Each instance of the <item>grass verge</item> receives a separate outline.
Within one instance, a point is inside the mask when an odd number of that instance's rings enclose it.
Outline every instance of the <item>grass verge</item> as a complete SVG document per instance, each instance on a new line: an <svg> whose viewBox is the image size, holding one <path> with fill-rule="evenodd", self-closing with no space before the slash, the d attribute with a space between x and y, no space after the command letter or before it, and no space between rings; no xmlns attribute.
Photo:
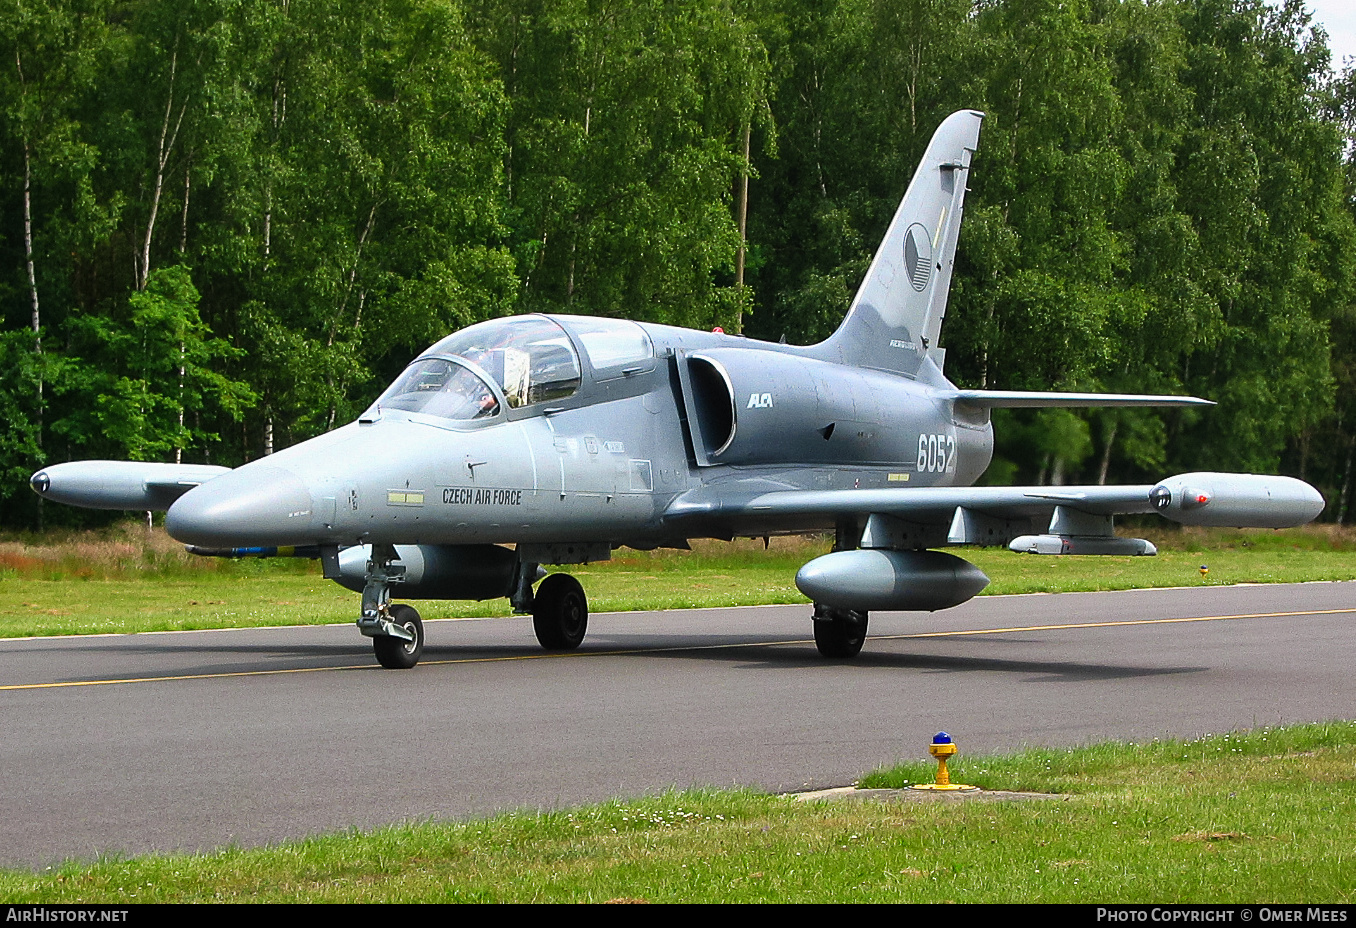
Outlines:
<svg viewBox="0 0 1356 928"><path fill-rule="evenodd" d="M234 849L200 856L159 856L68 865L42 874L0 873L0 897L11 903L257 901L400 902L1118 902L1351 903L1356 894L1352 857L1356 828L1356 723L1336 722L1174 741L1029 751L1009 756L958 758L951 763L954 779L999 788L1057 793L1052 799L1013 801L796 801L748 792L684 792L542 814L514 814L473 822L405 824L369 833L326 836L264 849ZM931 778L930 762L874 773L863 784L879 786Z"/></svg>
<svg viewBox="0 0 1356 928"><path fill-rule="evenodd" d="M0 637L153 631L351 622L356 618L357 595L321 578L314 562L283 559L235 561L192 557L160 530L148 534L139 524L108 531L0 540L0 578L12 592L0 602ZM1160 547L1158 557L1044 557L1014 554L1003 549L975 549L959 552L992 577L986 594L1091 591L1159 587L1356 579L1356 532L1327 525L1283 532L1157 529L1143 532ZM585 586L593 612L773 604L807 603L793 583L798 567L829 549L824 538L774 538L766 549L761 540L695 541L691 552L618 550L610 562L569 568ZM498 600L483 602L421 602L418 609L427 618L509 615L508 603Z"/></svg>

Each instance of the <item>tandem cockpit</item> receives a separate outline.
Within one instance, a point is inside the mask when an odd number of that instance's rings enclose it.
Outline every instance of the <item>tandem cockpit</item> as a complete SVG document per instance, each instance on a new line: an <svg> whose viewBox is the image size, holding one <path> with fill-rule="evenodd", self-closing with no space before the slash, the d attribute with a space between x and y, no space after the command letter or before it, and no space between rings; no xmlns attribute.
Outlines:
<svg viewBox="0 0 1356 928"><path fill-rule="evenodd" d="M438 342L412 363L358 420L370 423L389 413L469 425L540 413L548 403L572 400L588 383L617 377L652 367L655 348L642 326L628 320L567 316L527 315L490 320L464 329Z"/></svg>

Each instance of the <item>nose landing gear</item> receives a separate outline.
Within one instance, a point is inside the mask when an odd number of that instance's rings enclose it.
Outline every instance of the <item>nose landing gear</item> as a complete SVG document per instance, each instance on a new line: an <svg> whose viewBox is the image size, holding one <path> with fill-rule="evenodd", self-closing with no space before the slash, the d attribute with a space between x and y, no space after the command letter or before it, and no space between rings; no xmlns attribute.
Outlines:
<svg viewBox="0 0 1356 928"><path fill-rule="evenodd" d="M417 610L407 605L390 603L390 585L404 581L406 567L395 563L397 556L394 546L389 544L373 544L367 567L362 599L362 610L357 625L363 634L372 638L375 656L382 666L389 669L409 669L416 665L422 653L424 633L421 619Z"/></svg>

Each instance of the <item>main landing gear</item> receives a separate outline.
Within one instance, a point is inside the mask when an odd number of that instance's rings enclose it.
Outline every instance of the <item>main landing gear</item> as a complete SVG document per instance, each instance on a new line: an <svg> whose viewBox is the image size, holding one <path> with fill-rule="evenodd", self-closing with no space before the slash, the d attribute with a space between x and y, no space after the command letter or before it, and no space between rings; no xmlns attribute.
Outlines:
<svg viewBox="0 0 1356 928"><path fill-rule="evenodd" d="M586 597L579 581L567 574L552 574L542 581L534 598L532 610L534 632L541 646L548 650L574 650L583 641L587 629L588 613Z"/></svg>
<svg viewBox="0 0 1356 928"><path fill-rule="evenodd" d="M823 657L834 659L847 659L856 657L861 650L866 639L868 623L868 612L835 608L817 602L814 607L813 624L816 647Z"/></svg>
<svg viewBox="0 0 1356 928"><path fill-rule="evenodd" d="M856 657L862 649L867 635L868 612L832 606L816 601L813 613L813 627L816 646L821 656L831 659L850 659ZM857 548L863 529L852 519L836 524L833 552L849 551Z"/></svg>
<svg viewBox="0 0 1356 928"><path fill-rule="evenodd" d="M382 667L390 669L411 669L420 661L424 644L424 631L419 612L409 605L390 603L391 586L404 580L406 566L399 564L394 545L374 543L367 564L358 629L372 639L375 656ZM588 619L587 599L580 583L569 574L555 574L545 577L534 596L532 585L542 573L537 563L521 562L517 565L509 598L515 612L532 614L535 635L544 649L556 651L571 650L578 647L585 637Z"/></svg>

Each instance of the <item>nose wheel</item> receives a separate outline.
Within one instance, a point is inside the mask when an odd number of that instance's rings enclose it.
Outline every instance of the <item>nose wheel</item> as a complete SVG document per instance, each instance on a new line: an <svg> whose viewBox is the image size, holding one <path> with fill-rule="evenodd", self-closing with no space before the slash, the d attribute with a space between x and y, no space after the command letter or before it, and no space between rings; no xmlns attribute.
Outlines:
<svg viewBox="0 0 1356 928"><path fill-rule="evenodd" d="M540 644L547 650L572 650L579 646L586 634L588 617L587 600L582 587L576 579L567 574L552 574L542 581L535 595L532 610L534 631Z"/></svg>
<svg viewBox="0 0 1356 928"><path fill-rule="evenodd" d="M420 615L417 610L407 604L397 604L389 607L390 622L395 628L410 635L409 640L395 635L383 635L372 637L374 653L381 666L388 669L409 669L414 667L420 659L424 642L424 632Z"/></svg>

